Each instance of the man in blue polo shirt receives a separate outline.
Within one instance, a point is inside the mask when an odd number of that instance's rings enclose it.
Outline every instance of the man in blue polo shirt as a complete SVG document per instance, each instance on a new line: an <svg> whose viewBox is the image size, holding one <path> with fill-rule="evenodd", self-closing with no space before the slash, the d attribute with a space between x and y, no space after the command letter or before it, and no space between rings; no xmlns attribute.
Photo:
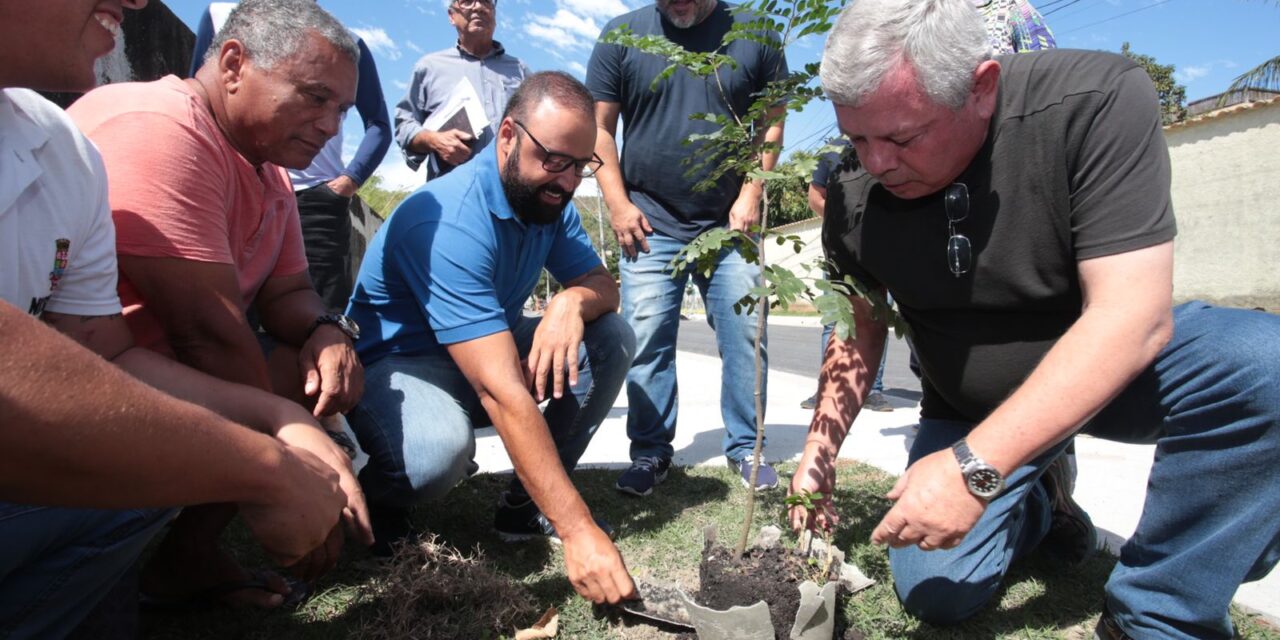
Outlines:
<svg viewBox="0 0 1280 640"><path fill-rule="evenodd" d="M531 75L509 101L494 142L479 152L475 160L417 190L395 211L368 249L348 312L364 328L356 347L366 367L366 392L349 419L370 460L360 476L374 514L375 535L383 545L408 534L406 512L414 503L442 496L474 469L474 427L494 424L517 473L499 499L494 528L505 541L516 541L545 536L564 544L568 577L579 593L594 602L616 602L633 594L634 586L604 524L595 521L568 477L619 392L634 351L634 334L617 314L619 290L593 249L570 199L579 182L602 164L593 153L596 133L591 96L578 80L557 71ZM538 318L525 318L521 312L544 267L564 286Z"/></svg>

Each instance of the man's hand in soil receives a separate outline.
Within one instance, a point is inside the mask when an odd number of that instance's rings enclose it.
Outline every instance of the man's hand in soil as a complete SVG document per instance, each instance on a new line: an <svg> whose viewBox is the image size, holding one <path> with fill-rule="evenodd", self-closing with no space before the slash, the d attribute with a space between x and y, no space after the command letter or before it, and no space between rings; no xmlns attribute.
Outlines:
<svg viewBox="0 0 1280 640"><path fill-rule="evenodd" d="M832 531L840 520L833 503L836 474L833 456L824 455L818 443L807 443L800 462L792 478L789 495L798 494L807 491L813 494L822 493L823 499L813 501L815 508L812 514L803 506L797 505L790 508L789 513L790 524L795 533L799 533L806 528L810 529Z"/></svg>
<svg viewBox="0 0 1280 640"><path fill-rule="evenodd" d="M920 459L910 466L886 496L897 503L885 516L873 532L871 538L874 543L900 547L916 545L925 551L954 548L974 526L986 508L986 503L969 493L958 463L949 447Z"/></svg>
<svg viewBox="0 0 1280 640"><path fill-rule="evenodd" d="M581 596L596 604L613 603L636 598L635 586L620 554L608 536L592 523L567 536L562 536L567 574L572 585Z"/></svg>

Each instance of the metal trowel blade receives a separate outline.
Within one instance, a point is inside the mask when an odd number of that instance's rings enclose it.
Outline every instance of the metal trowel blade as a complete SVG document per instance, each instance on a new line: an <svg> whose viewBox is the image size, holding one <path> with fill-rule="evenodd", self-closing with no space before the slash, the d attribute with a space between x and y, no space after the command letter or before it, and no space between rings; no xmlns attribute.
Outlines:
<svg viewBox="0 0 1280 640"><path fill-rule="evenodd" d="M656 584L637 579L635 582L639 599L621 602L619 606L624 610L634 615L658 622L690 629L694 628L686 610L685 605L678 588L672 585Z"/></svg>

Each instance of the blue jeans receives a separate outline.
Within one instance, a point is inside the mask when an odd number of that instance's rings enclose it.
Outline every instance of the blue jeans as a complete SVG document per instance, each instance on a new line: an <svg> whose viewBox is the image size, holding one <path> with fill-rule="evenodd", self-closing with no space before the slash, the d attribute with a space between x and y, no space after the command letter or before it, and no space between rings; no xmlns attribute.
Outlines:
<svg viewBox="0 0 1280 640"><path fill-rule="evenodd" d="M1083 429L1099 438L1132 443L1155 443L1156 450L1143 513L1133 537L1121 548L1119 561L1106 585L1106 604L1120 626L1133 638L1232 638L1228 607L1239 583L1263 578L1280 559L1280 362L1280 317L1252 311L1217 308L1190 302L1174 309L1174 336L1153 363ZM1010 476L1007 490L994 501L957 549L925 552L913 547L890 550L889 557L899 597L909 612L933 624L954 623L975 614L995 594L1011 562L1036 547L1050 526L1050 499L1036 479L1066 444L1066 440ZM924 419L909 456L910 462L949 446L968 432L972 424Z"/></svg>
<svg viewBox="0 0 1280 640"><path fill-rule="evenodd" d="M728 459L738 461L748 457L754 447L756 416L754 395L756 314L737 314L733 306L757 284L758 266L747 263L732 247L721 252L710 278L690 267L673 274L669 263L686 244L657 232L648 237L649 253L639 253L636 258L625 258L620 264L622 287L622 314L636 334L637 353L627 378L628 412L627 429L632 460L648 455L671 459L678 412L678 392L675 362L681 303L687 282L692 278L706 305L708 323L714 329L722 365L720 401L725 431L721 445ZM763 368L762 397L767 397L767 351L762 343Z"/></svg>
<svg viewBox="0 0 1280 640"><path fill-rule="evenodd" d="M882 392L884 388L883 385L883 376L887 362L888 346L887 342L889 338L887 336L878 370L871 388L871 392ZM819 362L825 361L825 352L830 340L831 336L834 332L834 324L828 324L823 326L820 348L820 357Z"/></svg>
<svg viewBox="0 0 1280 640"><path fill-rule="evenodd" d="M60 638L70 633L135 562L149 541L175 513L166 509L122 510L73 509L0 503L0 638Z"/></svg>
<svg viewBox="0 0 1280 640"><path fill-rule="evenodd" d="M447 353L429 356L388 356L373 363L365 369L365 391L362 400L347 418L369 460L359 477L370 504L405 509L423 501L441 498L474 469L475 429L492 424L472 386ZM608 313L587 324L579 351L579 384L568 387L562 398L549 400L543 413L565 470L571 472L617 397L634 352L634 335L617 314ZM512 332L521 359L529 353L540 318L523 318ZM511 487L514 492L525 492L517 477Z"/></svg>

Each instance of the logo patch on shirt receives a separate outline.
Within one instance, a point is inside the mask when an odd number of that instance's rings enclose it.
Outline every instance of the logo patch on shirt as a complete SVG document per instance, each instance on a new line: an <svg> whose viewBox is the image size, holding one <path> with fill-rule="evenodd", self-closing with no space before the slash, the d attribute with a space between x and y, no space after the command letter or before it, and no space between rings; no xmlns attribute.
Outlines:
<svg viewBox="0 0 1280 640"><path fill-rule="evenodd" d="M55 253L53 269L50 274L50 293L54 292L63 276L68 265L69 255L69 251L71 244L70 240L65 238L60 238L55 241Z"/></svg>
<svg viewBox="0 0 1280 640"><path fill-rule="evenodd" d="M65 238L55 239L55 254L53 262L53 268L49 275L50 286L48 295L41 298L33 298L28 313L36 318L40 317L64 275L69 263L69 252L71 245L71 241Z"/></svg>

